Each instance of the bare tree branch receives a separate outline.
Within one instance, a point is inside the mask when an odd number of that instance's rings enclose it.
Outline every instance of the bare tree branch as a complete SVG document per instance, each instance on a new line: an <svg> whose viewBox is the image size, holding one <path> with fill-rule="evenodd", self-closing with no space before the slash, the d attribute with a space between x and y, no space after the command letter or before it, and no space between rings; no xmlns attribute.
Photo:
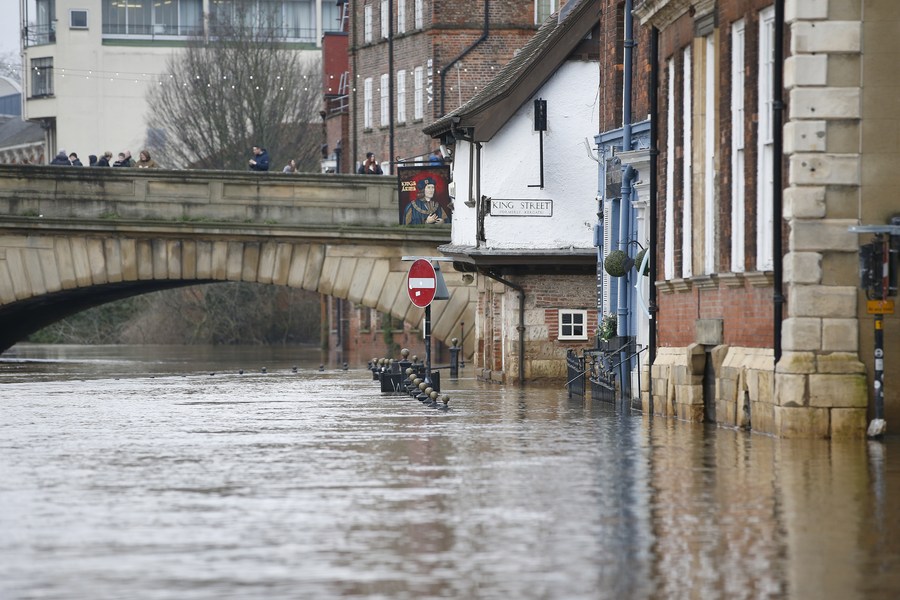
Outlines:
<svg viewBox="0 0 900 600"><path fill-rule="evenodd" d="M259 145L269 150L272 170L278 170L293 158L301 171L317 172L319 156L319 120L321 60L283 41L280 28L272 26L265 14L255 14L257 3L235 3L233 19L211 21L208 39L192 39L184 51L170 59L165 77L148 94L149 115L147 122L149 128L160 133L147 141L156 162L168 167L247 170L250 146Z"/></svg>

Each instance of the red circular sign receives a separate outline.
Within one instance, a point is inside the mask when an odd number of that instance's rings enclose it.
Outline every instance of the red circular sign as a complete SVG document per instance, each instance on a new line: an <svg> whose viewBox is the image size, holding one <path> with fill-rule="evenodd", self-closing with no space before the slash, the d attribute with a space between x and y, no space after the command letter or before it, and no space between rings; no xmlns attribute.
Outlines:
<svg viewBox="0 0 900 600"><path fill-rule="evenodd" d="M418 307L423 308L429 305L434 298L436 291L436 276L435 269L428 260L422 259L417 259L411 266L409 270L407 291L410 299L413 304Z"/></svg>

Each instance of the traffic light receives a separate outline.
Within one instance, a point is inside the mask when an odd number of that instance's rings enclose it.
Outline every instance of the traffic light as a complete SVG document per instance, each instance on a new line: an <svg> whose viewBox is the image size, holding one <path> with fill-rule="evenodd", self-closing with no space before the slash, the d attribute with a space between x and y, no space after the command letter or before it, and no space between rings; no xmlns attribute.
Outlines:
<svg viewBox="0 0 900 600"><path fill-rule="evenodd" d="M860 287L865 290L868 298L873 299L880 299L889 296L896 296L898 292L898 256L900 256L900 236L888 236L876 235L873 242L860 246L859 255Z"/></svg>

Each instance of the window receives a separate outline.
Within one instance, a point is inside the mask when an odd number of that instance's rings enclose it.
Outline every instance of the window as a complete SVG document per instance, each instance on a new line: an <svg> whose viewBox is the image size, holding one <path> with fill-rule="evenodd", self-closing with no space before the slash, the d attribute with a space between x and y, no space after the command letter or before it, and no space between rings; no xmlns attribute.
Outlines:
<svg viewBox="0 0 900 600"><path fill-rule="evenodd" d="M561 309L559 312L559 329L558 340L587 340L587 310L573 310Z"/></svg>
<svg viewBox="0 0 900 600"><path fill-rule="evenodd" d="M416 67L414 71L414 120L422 120L424 117L424 72L423 67Z"/></svg>
<svg viewBox="0 0 900 600"><path fill-rule="evenodd" d="M88 11L80 9L73 9L69 11L70 19L70 29L88 29Z"/></svg>
<svg viewBox="0 0 900 600"><path fill-rule="evenodd" d="M731 246L731 270L735 272L743 272L745 268L744 252L745 226L744 216L745 206L745 177L744 172L745 156L744 133L744 76L745 25L742 19L732 25L731 36L731 181L731 221L732 225Z"/></svg>
<svg viewBox="0 0 900 600"><path fill-rule="evenodd" d="M159 35L182 36L199 35L202 31L202 0L172 0L168 2L120 2L116 0L103 0L102 9L102 33L114 35ZM211 4L213 18L223 18L226 9L230 18L232 7L231 3L222 2Z"/></svg>
<svg viewBox="0 0 900 600"><path fill-rule="evenodd" d="M25 43L27 47L46 44L55 43L55 28L56 24L55 5L55 0L34 0L33 4L27 3L23 4L23 9L27 12L24 16L27 23L25 31Z"/></svg>
<svg viewBox="0 0 900 600"><path fill-rule="evenodd" d="M406 0L398 0L397 9L397 29L398 33L406 33Z"/></svg>
<svg viewBox="0 0 900 600"><path fill-rule="evenodd" d="M381 0L380 20L381 26L381 37L386 40L389 36L390 28L389 11L388 0Z"/></svg>
<svg viewBox="0 0 900 600"><path fill-rule="evenodd" d="M380 81L380 125L383 127L387 127L390 123L389 98L390 89L389 88L389 74L382 74Z"/></svg>
<svg viewBox="0 0 900 600"><path fill-rule="evenodd" d="M558 0L535 0L535 24L542 24L558 9Z"/></svg>
<svg viewBox="0 0 900 600"><path fill-rule="evenodd" d="M363 125L364 129L372 129L372 78L366 78L364 81L364 95L363 118Z"/></svg>
<svg viewBox="0 0 900 600"><path fill-rule="evenodd" d="M774 70L774 9L770 7L760 12L758 81L759 115L757 126L758 159L757 172L757 267L758 271L773 269L773 185L774 181L773 114L773 92L772 83Z"/></svg>
<svg viewBox="0 0 900 600"><path fill-rule="evenodd" d="M53 96L53 57L37 58L31 60L31 98Z"/></svg>
<svg viewBox="0 0 900 600"><path fill-rule="evenodd" d="M373 38L372 23L372 9L371 5L366 5L364 8L364 43L371 43Z"/></svg>
<svg viewBox="0 0 900 600"><path fill-rule="evenodd" d="M687 46L683 52L683 106L682 110L683 120L683 159L682 182L683 205L682 234L682 278L688 278L693 275L692 264L692 245L693 241L692 230L693 215L692 198L692 81L691 73L692 63L691 47Z"/></svg>
<svg viewBox="0 0 900 600"><path fill-rule="evenodd" d="M399 70L397 73L397 123L406 123L406 70Z"/></svg>
<svg viewBox="0 0 900 600"><path fill-rule="evenodd" d="M414 9L414 25L415 29L422 29L424 26L423 4L423 0L415 0Z"/></svg>
<svg viewBox="0 0 900 600"><path fill-rule="evenodd" d="M715 133L715 86L717 73L715 67L715 42L713 34L705 37L704 126L704 189L703 206L704 216L703 227L704 239L703 270L704 274L711 274L715 272L716 260L716 221L715 182L715 157L717 153L717 147Z"/></svg>
<svg viewBox="0 0 900 600"><path fill-rule="evenodd" d="M667 63L668 77L667 104L667 127L666 150L666 182L664 252L664 278L669 281L675 277L674 259L675 245L675 231L674 208L676 148L675 131L675 98L676 70L674 60L669 59Z"/></svg>
<svg viewBox="0 0 900 600"><path fill-rule="evenodd" d="M338 3L331 1L323 1L321 6L322 8L322 25L323 31L329 32L338 31L342 31L342 19L344 3Z"/></svg>

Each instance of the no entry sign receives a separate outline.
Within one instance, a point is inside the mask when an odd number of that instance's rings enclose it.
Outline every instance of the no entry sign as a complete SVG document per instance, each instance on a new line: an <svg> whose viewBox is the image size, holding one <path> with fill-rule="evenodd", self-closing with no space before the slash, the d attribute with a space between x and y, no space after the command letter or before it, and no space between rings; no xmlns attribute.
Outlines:
<svg viewBox="0 0 900 600"><path fill-rule="evenodd" d="M434 298L436 290L436 276L435 269L428 260L422 259L417 259L410 267L408 275L408 295L412 303L416 306L421 308L428 307Z"/></svg>

